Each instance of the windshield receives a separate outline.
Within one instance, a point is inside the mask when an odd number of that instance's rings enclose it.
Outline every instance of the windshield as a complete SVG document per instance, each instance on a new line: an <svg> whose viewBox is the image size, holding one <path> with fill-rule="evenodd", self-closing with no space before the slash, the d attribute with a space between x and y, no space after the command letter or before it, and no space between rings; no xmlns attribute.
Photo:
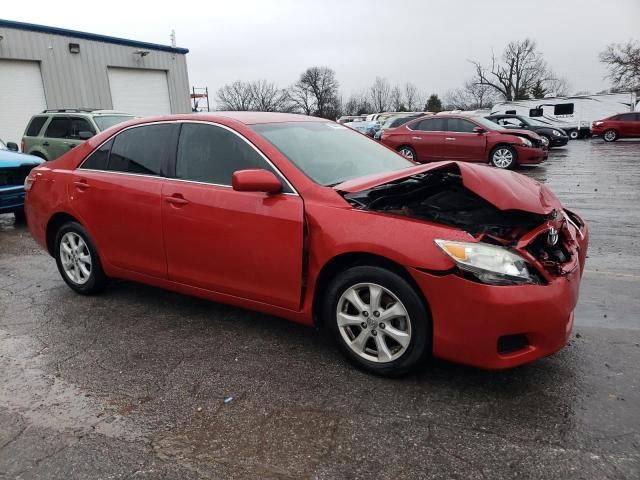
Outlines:
<svg viewBox="0 0 640 480"><path fill-rule="evenodd" d="M252 129L263 136L304 173L315 182L325 186L332 186L354 178L412 167L413 163L374 141L363 136L346 127L328 122L288 122L251 125Z"/></svg>
<svg viewBox="0 0 640 480"><path fill-rule="evenodd" d="M490 130L497 130L501 131L506 130L505 128L484 117L476 116L477 117L472 117L474 121L480 124L485 128L489 129Z"/></svg>
<svg viewBox="0 0 640 480"><path fill-rule="evenodd" d="M0 138L0 150L6 150L8 149L2 140Z"/></svg>
<svg viewBox="0 0 640 480"><path fill-rule="evenodd" d="M94 116L93 119L101 132L119 123L134 119L134 116L126 115L101 115L99 116Z"/></svg>

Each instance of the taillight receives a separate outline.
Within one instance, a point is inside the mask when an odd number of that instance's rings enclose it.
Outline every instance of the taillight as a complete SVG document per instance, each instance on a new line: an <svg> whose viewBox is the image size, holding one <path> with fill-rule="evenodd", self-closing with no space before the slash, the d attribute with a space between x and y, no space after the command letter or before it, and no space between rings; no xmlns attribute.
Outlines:
<svg viewBox="0 0 640 480"><path fill-rule="evenodd" d="M24 140L22 141L21 142L20 147L20 151L24 153L25 148L25 144Z"/></svg>
<svg viewBox="0 0 640 480"><path fill-rule="evenodd" d="M25 178L24 183L24 190L28 192L32 187L35 182L37 175L36 173L32 171Z"/></svg>

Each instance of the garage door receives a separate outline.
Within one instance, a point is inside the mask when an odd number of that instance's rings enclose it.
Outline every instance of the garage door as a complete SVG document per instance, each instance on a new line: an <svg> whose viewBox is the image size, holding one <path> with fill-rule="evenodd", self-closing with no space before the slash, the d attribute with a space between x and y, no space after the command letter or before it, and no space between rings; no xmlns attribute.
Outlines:
<svg viewBox="0 0 640 480"><path fill-rule="evenodd" d="M39 62L0 60L0 138L7 142L15 142L19 144L25 129L32 115L42 112L46 107L45 96Z"/></svg>
<svg viewBox="0 0 640 480"><path fill-rule="evenodd" d="M137 69L115 68L108 68L108 74L113 106L115 110L127 112L141 117L170 114L171 110L166 71Z"/></svg>

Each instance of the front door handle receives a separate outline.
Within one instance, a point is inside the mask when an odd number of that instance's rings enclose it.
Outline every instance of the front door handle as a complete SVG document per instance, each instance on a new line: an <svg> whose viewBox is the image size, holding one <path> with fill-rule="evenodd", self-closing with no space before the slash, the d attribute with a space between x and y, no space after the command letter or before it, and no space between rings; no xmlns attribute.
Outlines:
<svg viewBox="0 0 640 480"><path fill-rule="evenodd" d="M89 188L89 184L85 181L87 180L77 180L79 181L74 181L74 186L75 184L76 188L82 191L87 190L85 189Z"/></svg>
<svg viewBox="0 0 640 480"><path fill-rule="evenodd" d="M175 206L183 206L189 203L188 200L184 199L181 194L177 194L169 197L165 197L165 201Z"/></svg>
<svg viewBox="0 0 640 480"><path fill-rule="evenodd" d="M445 140L450 141L454 141L457 139L453 137L446 137Z"/></svg>
<svg viewBox="0 0 640 480"><path fill-rule="evenodd" d="M412 137L412 140L422 140L422 137L414 137L416 136Z"/></svg>
<svg viewBox="0 0 640 480"><path fill-rule="evenodd" d="M42 146L48 147L50 145L49 142L44 142L43 141Z"/></svg>

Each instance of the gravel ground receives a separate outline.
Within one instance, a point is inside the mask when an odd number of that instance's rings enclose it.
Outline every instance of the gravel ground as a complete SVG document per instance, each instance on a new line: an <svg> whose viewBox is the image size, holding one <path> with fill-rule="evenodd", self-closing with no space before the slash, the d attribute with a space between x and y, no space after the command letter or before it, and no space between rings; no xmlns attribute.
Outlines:
<svg viewBox="0 0 640 480"><path fill-rule="evenodd" d="M12 215L0 216L0 478L43 479L196 479L297 478L570 479L640 478L640 141L621 141L610 145L597 139L571 142L568 147L552 151L547 164L521 172L547 183L569 207L581 214L591 225L591 246L572 340L562 352L536 363L509 371L489 372L436 361L417 374L398 380L378 378L351 368L324 337L315 331L279 319L127 282L115 281L102 296L87 298L72 294L59 277L53 260L36 246L24 226L14 226Z"/></svg>

